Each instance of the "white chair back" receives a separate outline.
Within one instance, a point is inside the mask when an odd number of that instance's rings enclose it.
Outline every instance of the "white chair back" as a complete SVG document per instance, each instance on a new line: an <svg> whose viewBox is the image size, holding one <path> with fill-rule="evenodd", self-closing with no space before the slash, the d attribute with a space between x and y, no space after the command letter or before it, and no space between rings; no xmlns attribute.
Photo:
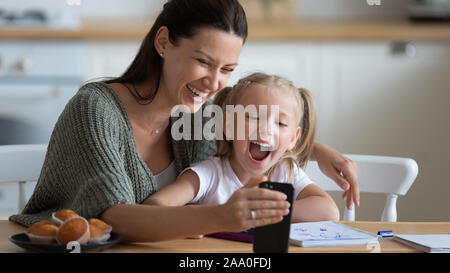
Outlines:
<svg viewBox="0 0 450 273"><path fill-rule="evenodd" d="M418 171L418 165L413 159L407 158L369 155L345 155L356 163L358 168L358 180L360 188L360 192L379 193L383 193L387 195L387 200L381 217L381 221L390 222L397 222L397 215L396 202L398 195L405 195L417 177ZM314 182L323 189L327 191L342 191L342 189L332 180L323 174L315 161L309 161L305 171ZM352 211L345 208L344 215L344 221L355 221L355 210L353 205Z"/></svg>
<svg viewBox="0 0 450 273"><path fill-rule="evenodd" d="M25 188L25 183L38 180L45 157L47 149L47 144L29 144L27 145L0 145L0 184L5 183L18 183L19 190L18 205L19 211L22 211L26 204Z"/></svg>

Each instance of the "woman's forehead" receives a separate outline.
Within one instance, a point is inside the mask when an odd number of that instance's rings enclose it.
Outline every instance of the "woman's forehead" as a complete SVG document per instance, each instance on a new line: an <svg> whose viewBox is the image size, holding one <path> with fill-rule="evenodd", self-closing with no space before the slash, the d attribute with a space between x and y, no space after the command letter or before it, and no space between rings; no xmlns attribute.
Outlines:
<svg viewBox="0 0 450 273"><path fill-rule="evenodd" d="M231 32L228 32L210 27L198 27L196 30L194 35L190 38L182 38L179 46L184 47L193 53L203 54L217 61L225 61L233 63L237 63L243 44L243 39L239 36Z"/></svg>

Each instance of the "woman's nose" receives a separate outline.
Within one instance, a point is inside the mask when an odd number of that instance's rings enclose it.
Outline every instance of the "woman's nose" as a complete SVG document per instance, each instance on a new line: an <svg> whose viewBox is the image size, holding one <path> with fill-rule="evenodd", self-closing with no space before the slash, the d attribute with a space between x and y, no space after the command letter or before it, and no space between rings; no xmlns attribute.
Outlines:
<svg viewBox="0 0 450 273"><path fill-rule="evenodd" d="M203 80L204 87L206 88L208 92L215 92L219 90L221 80L219 71L215 70L213 71L211 71L208 76L206 76Z"/></svg>

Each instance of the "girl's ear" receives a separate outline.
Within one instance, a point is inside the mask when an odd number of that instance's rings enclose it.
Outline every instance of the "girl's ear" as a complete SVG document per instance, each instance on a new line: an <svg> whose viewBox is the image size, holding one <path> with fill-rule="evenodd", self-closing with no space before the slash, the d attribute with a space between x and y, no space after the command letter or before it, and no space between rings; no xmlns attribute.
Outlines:
<svg viewBox="0 0 450 273"><path fill-rule="evenodd" d="M289 150L292 150L295 146L301 134L301 127L297 127L295 131L295 135L294 133L290 141L289 146Z"/></svg>
<svg viewBox="0 0 450 273"><path fill-rule="evenodd" d="M166 51L171 43L170 42L169 35L169 31L167 27L165 26L163 26L158 29L158 30L155 37L154 44L155 49L162 58L164 56Z"/></svg>

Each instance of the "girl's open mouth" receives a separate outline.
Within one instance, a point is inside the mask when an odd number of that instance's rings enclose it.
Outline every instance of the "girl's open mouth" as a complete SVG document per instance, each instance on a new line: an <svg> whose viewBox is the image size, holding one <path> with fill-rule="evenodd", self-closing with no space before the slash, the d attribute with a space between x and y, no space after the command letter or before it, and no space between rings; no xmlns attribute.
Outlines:
<svg viewBox="0 0 450 273"><path fill-rule="evenodd" d="M249 155L253 162L260 164L264 162L271 152L271 145L269 144L259 142L255 141L256 142L250 142L249 149Z"/></svg>

